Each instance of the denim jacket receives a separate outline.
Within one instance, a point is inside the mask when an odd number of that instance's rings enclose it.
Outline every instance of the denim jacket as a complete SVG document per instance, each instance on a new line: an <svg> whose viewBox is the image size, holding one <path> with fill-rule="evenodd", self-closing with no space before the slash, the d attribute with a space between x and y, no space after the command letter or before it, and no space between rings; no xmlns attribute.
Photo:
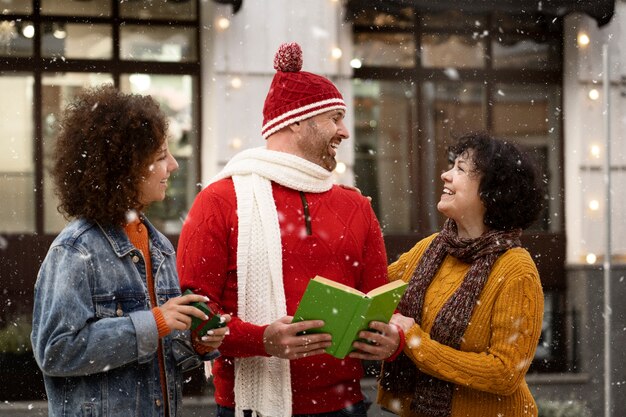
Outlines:
<svg viewBox="0 0 626 417"><path fill-rule="evenodd" d="M158 359L158 333L146 284L145 265L141 252L133 246L122 228L107 227L79 218L68 224L52 244L40 269L35 286L32 340L34 355L43 372L49 406L49 417L89 416L110 417L155 417L166 416L160 383ZM174 331L162 339L170 417L180 416L182 382L182 371L200 365L202 360L191 349L188 332ZM181 295L175 265L175 251L170 242L144 218L149 231L152 272L156 289L157 304L161 305L169 299Z"/></svg>

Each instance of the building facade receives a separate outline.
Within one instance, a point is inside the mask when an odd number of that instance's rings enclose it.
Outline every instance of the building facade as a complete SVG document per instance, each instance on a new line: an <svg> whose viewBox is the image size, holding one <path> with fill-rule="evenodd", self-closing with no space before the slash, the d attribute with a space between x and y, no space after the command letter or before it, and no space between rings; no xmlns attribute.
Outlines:
<svg viewBox="0 0 626 417"><path fill-rule="evenodd" d="M626 415L626 355L621 347L626 341L626 308L619 302L626 293L626 199L619 191L626 178L626 92L626 3L619 1L562 2L520 1L516 8L488 2L409 1L271 0L151 0L38 0L28 1L4 0L0 5L0 86L4 99L0 103L0 140L4 144L0 159L0 280L6 298L0 309L0 354L3 350L2 335L27 323L36 271L52 239L64 224L45 171L59 113L79 88L110 81L125 91L154 95L170 117L171 147L181 166L165 203L152 207L149 215L175 242L185 214L197 192L237 151L264 144L260 134L263 102L274 73L272 58L280 43L294 41L302 45L305 70L329 76L342 92L349 109L346 121L352 138L340 146L335 181L356 185L373 199L372 203L383 228L390 261L421 238L439 229L442 220L435 208L441 183L438 175L447 163L445 149L455 137L469 130L486 130L531 150L540 162L548 185L544 215L523 237L538 265L547 296L543 334L528 380L538 399L585 407L595 416L603 414L606 399L614 416ZM606 43L609 54L609 108L605 109L603 47ZM606 126L610 126L610 199L606 195ZM610 269L610 295L606 296L604 268ZM610 233L611 262L606 261L607 229Z"/></svg>

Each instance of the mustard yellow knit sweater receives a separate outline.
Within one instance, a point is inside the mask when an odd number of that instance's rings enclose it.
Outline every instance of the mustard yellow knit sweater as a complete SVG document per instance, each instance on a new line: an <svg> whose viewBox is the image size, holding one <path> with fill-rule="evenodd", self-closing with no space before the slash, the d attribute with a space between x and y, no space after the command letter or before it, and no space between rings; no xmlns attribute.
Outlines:
<svg viewBox="0 0 626 417"><path fill-rule="evenodd" d="M479 303L474 310L459 351L430 339L429 333L437 313L459 286L470 265L462 262L451 256L446 257L425 295L422 324L413 326L406 334L406 346L404 351L422 372L456 384L452 404L451 417L537 417L536 405L525 381L525 375L531 363L541 331L543 311L543 294L536 266L528 252L521 248L514 248L507 251L497 260L479 297ZM422 255L435 236L433 235L419 242L409 251L388 267L389 280L401 279L408 282ZM378 401L382 406L403 417L422 417L410 410L411 397L387 392L379 387Z"/></svg>

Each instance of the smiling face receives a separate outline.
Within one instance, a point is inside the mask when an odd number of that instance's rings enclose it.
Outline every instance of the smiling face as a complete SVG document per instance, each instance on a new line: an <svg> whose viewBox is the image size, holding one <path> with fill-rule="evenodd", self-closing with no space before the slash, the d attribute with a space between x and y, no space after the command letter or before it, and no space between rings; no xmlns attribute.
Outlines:
<svg viewBox="0 0 626 417"><path fill-rule="evenodd" d="M479 196L479 189L481 178L480 173L476 171L472 160L473 150L469 149L457 157L452 168L441 175L444 184L443 191L437 209L447 217L453 219L456 223L460 237L478 237L487 229L484 223L485 207Z"/></svg>
<svg viewBox="0 0 626 417"><path fill-rule="evenodd" d="M337 164L336 157L337 153L337 149L342 140L346 139L350 136L343 122L345 114L343 110L333 110L312 117L300 122L300 130L295 140L295 154L330 171L333 171Z"/></svg>
<svg viewBox="0 0 626 417"><path fill-rule="evenodd" d="M178 170L178 163L170 152L168 146L166 139L148 167L147 172L141 181L139 188L140 202L144 207L155 201L161 201L165 198L165 194L168 184L168 179L173 171Z"/></svg>

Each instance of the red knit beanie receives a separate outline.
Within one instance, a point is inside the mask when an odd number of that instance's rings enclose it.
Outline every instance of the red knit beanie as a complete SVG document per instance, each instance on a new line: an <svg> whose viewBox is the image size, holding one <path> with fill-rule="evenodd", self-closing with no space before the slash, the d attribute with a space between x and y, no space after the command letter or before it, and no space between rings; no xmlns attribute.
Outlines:
<svg viewBox="0 0 626 417"><path fill-rule="evenodd" d="M273 79L264 104L262 134L265 139L282 128L291 124L334 109L347 109L343 98L333 83L326 78L309 72L301 71L302 63L302 52L300 46L296 43L281 44L274 58L274 67L277 71Z"/></svg>

